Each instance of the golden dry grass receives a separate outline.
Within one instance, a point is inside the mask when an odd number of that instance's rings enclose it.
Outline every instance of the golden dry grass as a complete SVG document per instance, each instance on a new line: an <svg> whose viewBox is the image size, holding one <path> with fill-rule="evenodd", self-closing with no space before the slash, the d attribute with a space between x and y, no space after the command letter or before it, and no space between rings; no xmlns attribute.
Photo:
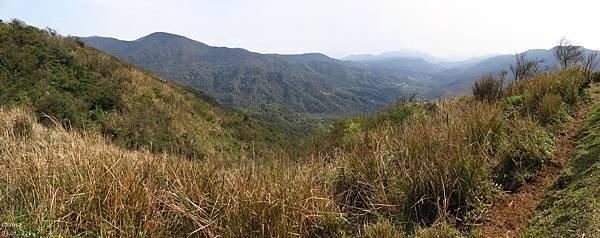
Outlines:
<svg viewBox="0 0 600 238"><path fill-rule="evenodd" d="M416 105L426 109L416 110L397 125L382 123L368 129L354 121L351 130L345 130L343 148L328 147L329 153L323 154L316 153L295 161L286 156L253 159L243 154L238 157L208 157L203 160L189 160L179 156L155 154L145 151L130 151L114 145L96 133L83 134L62 129L59 125L49 128L35 123L32 113L23 108L3 109L0 113L0 212L3 224L22 224L21 230L47 236L163 237L177 236L210 237L335 237L351 235L396 237L411 234L428 237L437 234L460 234L453 224L464 225L482 218L484 203L495 190L498 167L520 158L512 157L547 148L546 140L533 140L530 133L515 134L509 129L526 121L544 134L548 133L535 118L538 108L533 100L554 93L565 99L576 89L559 83L556 87L533 86L520 83L509 88L507 97L520 96L522 103L507 106L503 99L496 102L481 102L469 97ZM556 81L551 75L532 80L530 84L543 84L544 80ZM521 147L509 142L516 138L526 144ZM517 164L513 170L523 169Z"/></svg>
<svg viewBox="0 0 600 238"><path fill-rule="evenodd" d="M29 229L45 236L107 236L130 237L185 236L189 235L205 237L226 236L292 236L325 233L340 215L326 193L321 172L315 170L316 166L306 166L276 161L266 164L250 161L236 163L219 160L194 161L163 155L156 155L146 152L128 151L114 146L97 135L83 135L65 131L59 127L49 129L33 122L30 113L22 109L0 110L0 192L0 214L4 223L21 223ZM31 125L31 130L25 134L15 130L17 124Z"/></svg>

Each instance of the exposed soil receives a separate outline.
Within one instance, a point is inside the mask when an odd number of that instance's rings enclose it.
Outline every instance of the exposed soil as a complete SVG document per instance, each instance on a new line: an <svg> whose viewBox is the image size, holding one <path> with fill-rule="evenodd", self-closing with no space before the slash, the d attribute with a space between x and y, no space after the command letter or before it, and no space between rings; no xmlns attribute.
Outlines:
<svg viewBox="0 0 600 238"><path fill-rule="evenodd" d="M572 120L568 123L556 142L554 153L550 160L536 176L531 182L526 184L514 193L502 193L490 208L488 219L481 227L481 237L517 237L520 231L527 226L530 215L542 199L550 184L556 180L567 161L572 157L572 153L574 149L574 138L582 124L591 106L591 102L585 102L579 109Z"/></svg>

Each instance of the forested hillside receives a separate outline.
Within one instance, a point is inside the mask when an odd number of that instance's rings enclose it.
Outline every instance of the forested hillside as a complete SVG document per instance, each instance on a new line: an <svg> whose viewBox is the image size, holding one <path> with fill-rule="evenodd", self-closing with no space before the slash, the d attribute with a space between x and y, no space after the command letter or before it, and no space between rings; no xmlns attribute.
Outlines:
<svg viewBox="0 0 600 238"><path fill-rule="evenodd" d="M277 150L287 143L292 143L290 138L285 138L284 128L255 120L250 117L221 107L210 97L199 91L184 88L165 81L131 64L103 53L74 38L65 38L58 35L53 30L41 31L16 20L10 23L0 24L0 99L0 104L5 107L16 106L27 106L35 113L37 121L49 126L57 123L65 127L83 131L92 131L101 133L114 142L126 148L137 149L145 148L155 152L166 152L184 155L191 158L213 157L223 155L240 154L254 144L265 149L279 143L284 143L272 149Z"/></svg>
<svg viewBox="0 0 600 238"><path fill-rule="evenodd" d="M418 81L425 74L430 74L429 68L417 69L408 66L391 72L374 70L361 64L339 61L320 54L286 55L263 55L236 48L213 47L181 36L165 33L154 33L134 41L122 41L110 38L96 37L81 38L86 43L148 69L169 80L206 91L226 106L239 107L260 106L266 104L276 103L285 106L292 112L301 113L335 115L371 112L399 98L409 96L419 91L422 85Z"/></svg>

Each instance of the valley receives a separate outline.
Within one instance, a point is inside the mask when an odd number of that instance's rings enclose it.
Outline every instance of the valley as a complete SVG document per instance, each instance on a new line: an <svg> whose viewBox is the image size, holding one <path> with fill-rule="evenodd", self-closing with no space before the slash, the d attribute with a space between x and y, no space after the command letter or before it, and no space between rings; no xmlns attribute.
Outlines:
<svg viewBox="0 0 600 238"><path fill-rule="evenodd" d="M595 51L563 42L549 50L528 50L522 58L511 55L494 55L452 62L407 50L374 55L355 55L338 60L319 53L290 55L257 53L239 48L215 47L172 33L157 32L129 42L113 38L63 36L53 29L39 29L16 19L0 24L0 237L461 237L598 237L598 166L599 76Z"/></svg>

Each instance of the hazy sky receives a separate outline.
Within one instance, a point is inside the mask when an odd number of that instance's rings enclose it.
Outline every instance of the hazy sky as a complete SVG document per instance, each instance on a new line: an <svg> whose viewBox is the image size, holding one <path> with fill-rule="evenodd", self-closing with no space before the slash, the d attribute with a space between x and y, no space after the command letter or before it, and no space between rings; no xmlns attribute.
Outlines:
<svg viewBox="0 0 600 238"><path fill-rule="evenodd" d="M18 18L31 25L56 29L63 35L89 36L94 35L109 36L127 40L132 40L156 31L176 33L215 46L239 47L263 53L288 53L321 52L334 57L340 57L355 53L375 53L404 49L411 49L426 52L439 57L466 57L497 53L511 53L533 48L550 48L563 36L589 48L600 49L600 32L598 28L600 3L595 0L571 0L567 1L545 0L381 0L199 0L49 0L45 1L21 0L0 0L0 19Z"/></svg>

